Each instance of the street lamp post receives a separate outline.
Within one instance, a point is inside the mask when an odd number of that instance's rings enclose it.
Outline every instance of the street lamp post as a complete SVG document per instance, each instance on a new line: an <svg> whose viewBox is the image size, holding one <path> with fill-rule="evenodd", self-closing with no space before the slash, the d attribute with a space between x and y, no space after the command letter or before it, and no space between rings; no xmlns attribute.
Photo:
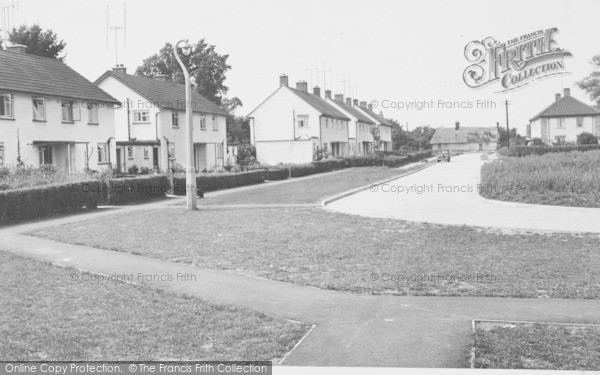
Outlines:
<svg viewBox="0 0 600 375"><path fill-rule="evenodd" d="M191 46L186 38L185 40L181 40L174 45L174 55L182 70L185 78L186 114L186 147L187 151L186 160L186 202L187 210L197 210L197 197L195 171L193 160L193 142L191 89L189 72L183 63L178 52L179 47L185 55L189 55L191 51Z"/></svg>

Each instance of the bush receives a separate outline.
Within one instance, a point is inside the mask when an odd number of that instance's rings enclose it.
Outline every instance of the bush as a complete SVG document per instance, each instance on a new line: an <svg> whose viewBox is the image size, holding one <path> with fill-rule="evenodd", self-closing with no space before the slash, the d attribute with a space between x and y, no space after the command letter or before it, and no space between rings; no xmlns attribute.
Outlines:
<svg viewBox="0 0 600 375"><path fill-rule="evenodd" d="M229 173L201 175L196 175L196 184L199 191L205 192L244 186L262 183L265 181L265 170L257 170L252 171L228 174ZM178 195L186 195L186 181L185 177L174 177L172 180L172 186L173 194Z"/></svg>
<svg viewBox="0 0 600 375"><path fill-rule="evenodd" d="M146 167L141 167L139 171L140 174L145 175L149 174L150 172L150 168Z"/></svg>
<svg viewBox="0 0 600 375"><path fill-rule="evenodd" d="M578 135L577 136L577 144L580 145L598 145L598 137L588 132L583 132Z"/></svg>
<svg viewBox="0 0 600 375"><path fill-rule="evenodd" d="M138 166L136 165L132 165L132 166L128 168L128 173L131 174L138 174L139 170Z"/></svg>
<svg viewBox="0 0 600 375"><path fill-rule="evenodd" d="M600 145L570 145L568 146L515 146L510 148L508 152L508 156L515 157L522 157L532 155L543 155L549 153L560 153L576 151L585 151L600 150Z"/></svg>
<svg viewBox="0 0 600 375"><path fill-rule="evenodd" d="M99 181L83 181L74 183L64 183L33 187L0 191L0 225L12 224L24 221L40 219L60 214L66 214L95 209L102 200L103 192L103 184Z"/></svg>
<svg viewBox="0 0 600 375"><path fill-rule="evenodd" d="M545 145L542 139L537 137L532 139L532 146L543 146Z"/></svg>
<svg viewBox="0 0 600 375"><path fill-rule="evenodd" d="M111 179L107 181L108 186L107 193L104 198L104 202L108 204L115 205L127 204L137 202L142 202L162 198L164 198L170 189L169 179L162 174L161 176L150 176L130 178Z"/></svg>

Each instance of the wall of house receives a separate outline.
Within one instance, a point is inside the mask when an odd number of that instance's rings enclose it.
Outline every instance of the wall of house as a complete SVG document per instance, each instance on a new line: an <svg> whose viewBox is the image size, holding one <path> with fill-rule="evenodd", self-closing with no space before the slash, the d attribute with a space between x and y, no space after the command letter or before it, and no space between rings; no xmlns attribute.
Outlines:
<svg viewBox="0 0 600 375"><path fill-rule="evenodd" d="M275 165L280 163L289 164L294 164L309 163L313 161L313 140L298 140L296 141L276 141L270 142L264 141L255 143L258 162L264 165Z"/></svg>
<svg viewBox="0 0 600 375"><path fill-rule="evenodd" d="M341 148L342 156L348 156L349 151L348 142L349 122L345 120L336 119L325 117L321 117L321 136L319 144L319 147L325 147L326 145L328 151L331 152L331 143L342 143Z"/></svg>
<svg viewBox="0 0 600 375"><path fill-rule="evenodd" d="M564 128L559 128L559 118L537 119L531 122L531 138L540 138L547 143L552 143L556 141L556 137L560 136L564 136L566 141L576 142L577 135L583 132L588 132L596 135L600 135L600 121L591 116L583 117L583 127L577 127L577 117L565 117L564 120L565 123Z"/></svg>
<svg viewBox="0 0 600 375"><path fill-rule="evenodd" d="M19 140L22 160L25 164L39 166L39 148L33 145L34 142L61 142L53 144L53 164L65 170L70 161L71 167L70 173L83 173L86 166L86 144L73 144L77 142L88 142L89 168L95 170L101 169L109 164L98 163L97 147L99 143L110 143L110 160L114 162L116 153L114 145L114 113L113 104L98 103L98 124L89 124L87 101L75 101L73 111L77 119L71 123L62 123L62 113L61 98L12 92L14 99L14 119L0 119L0 141L4 148L4 164L13 166L17 161L17 139ZM46 118L42 121L33 119L33 97L46 99ZM67 157L69 150L71 158Z"/></svg>

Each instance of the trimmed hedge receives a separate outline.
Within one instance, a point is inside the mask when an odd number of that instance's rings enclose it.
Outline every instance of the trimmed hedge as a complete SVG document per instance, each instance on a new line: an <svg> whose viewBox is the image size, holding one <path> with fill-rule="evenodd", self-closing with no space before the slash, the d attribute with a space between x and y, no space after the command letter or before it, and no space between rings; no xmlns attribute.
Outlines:
<svg viewBox="0 0 600 375"><path fill-rule="evenodd" d="M201 175L196 177L196 184L199 191L205 192L244 186L263 183L265 180L265 170L255 170L252 171L228 174L221 174ZM186 177L174 177L172 180L173 189L173 194L178 195L186 195Z"/></svg>
<svg viewBox="0 0 600 375"><path fill-rule="evenodd" d="M107 183L108 187L106 191L104 202L113 205L120 205L138 202L142 202L166 197L166 193L171 190L169 179L163 175L157 176L149 176L129 178L110 179Z"/></svg>
<svg viewBox="0 0 600 375"><path fill-rule="evenodd" d="M0 192L0 226L30 220L40 219L61 214L67 214L96 209L98 205L103 199L105 187L100 181L85 181L74 183L65 183L10 190Z"/></svg>
<svg viewBox="0 0 600 375"><path fill-rule="evenodd" d="M281 180L285 180L289 178L290 173L289 168L276 168L272 169L266 169L265 174L265 180L272 181Z"/></svg>
<svg viewBox="0 0 600 375"><path fill-rule="evenodd" d="M568 146L514 146L508 149L507 155L511 157L522 157L532 155L541 155L549 153L569 152L576 151L583 151L600 150L600 145L572 145Z"/></svg>

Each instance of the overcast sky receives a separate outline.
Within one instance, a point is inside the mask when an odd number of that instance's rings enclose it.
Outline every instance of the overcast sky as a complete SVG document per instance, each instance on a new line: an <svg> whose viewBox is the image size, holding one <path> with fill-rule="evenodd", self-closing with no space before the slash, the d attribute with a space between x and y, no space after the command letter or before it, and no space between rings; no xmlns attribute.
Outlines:
<svg viewBox="0 0 600 375"><path fill-rule="evenodd" d="M222 54L229 54L230 71L226 82L230 97L237 96L245 103L239 114L247 114L278 87L278 76L283 73L288 75L292 84L299 80L307 80L310 87L317 85L363 100L383 102L435 101L435 109L403 110L377 108L388 117L409 123L409 129L419 125L452 126L456 120L465 126L495 126L497 120L505 126L505 112L501 102L509 99L509 122L524 132L529 119L553 101L555 93L569 86L574 96L589 103L589 99L573 84L591 71L590 59L600 51L596 38L597 20L600 13L600 1L522 1L350 1L303 0L294 2L233 0L223 1L171 0L167 1L127 0L127 47L119 52L119 60L132 72L147 57L158 51L165 43L185 38L195 41L204 38ZM555 38L558 46L571 52L573 57L565 59L566 68L571 74L541 80L509 93L496 93L501 87L497 84L478 89L467 88L461 76L469 64L463 54L467 43L490 36L502 42L536 30L557 27L559 31ZM111 23L120 25L122 1L42 0L13 0L19 5L15 23L38 23L45 28L52 28L67 44L67 64L92 81L115 64L114 35L106 49L106 4L111 5ZM496 104L493 109L437 109L439 100L446 102L489 100Z"/></svg>

